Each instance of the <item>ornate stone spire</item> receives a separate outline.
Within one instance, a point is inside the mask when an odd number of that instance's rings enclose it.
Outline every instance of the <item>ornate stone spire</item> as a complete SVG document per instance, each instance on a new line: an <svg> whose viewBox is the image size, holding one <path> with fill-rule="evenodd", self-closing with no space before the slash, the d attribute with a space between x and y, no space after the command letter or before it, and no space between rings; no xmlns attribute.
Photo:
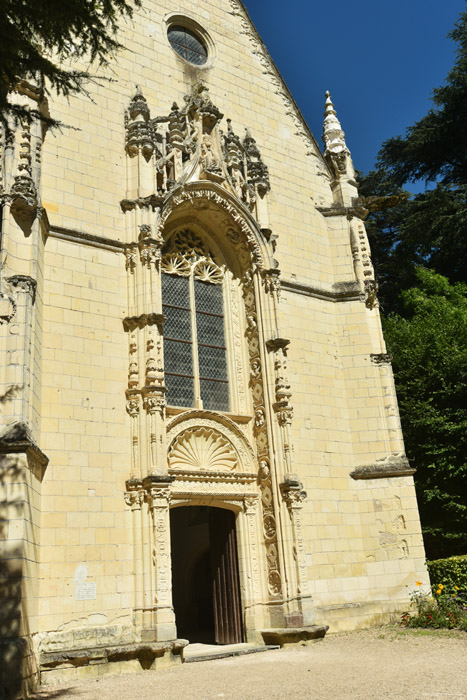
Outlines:
<svg viewBox="0 0 467 700"><path fill-rule="evenodd" d="M345 140L345 134L337 117L335 108L328 90L325 94L326 98L325 106L323 132L323 141L325 145L325 156L330 155L337 155L340 153L349 153Z"/></svg>

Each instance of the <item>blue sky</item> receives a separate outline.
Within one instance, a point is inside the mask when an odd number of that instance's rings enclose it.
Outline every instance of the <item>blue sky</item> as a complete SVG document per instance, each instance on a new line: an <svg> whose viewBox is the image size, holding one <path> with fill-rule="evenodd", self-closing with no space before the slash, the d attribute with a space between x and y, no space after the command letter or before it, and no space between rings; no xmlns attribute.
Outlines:
<svg viewBox="0 0 467 700"><path fill-rule="evenodd" d="M442 84L454 61L455 43L446 37L460 13L467 9L465 0L394 0L382 2L377 0L287 0L243 0L251 17L303 114L320 145L325 91L330 90L356 167L365 172L372 168L380 145L387 138L404 133L406 128L422 117L429 109L432 90Z"/></svg>

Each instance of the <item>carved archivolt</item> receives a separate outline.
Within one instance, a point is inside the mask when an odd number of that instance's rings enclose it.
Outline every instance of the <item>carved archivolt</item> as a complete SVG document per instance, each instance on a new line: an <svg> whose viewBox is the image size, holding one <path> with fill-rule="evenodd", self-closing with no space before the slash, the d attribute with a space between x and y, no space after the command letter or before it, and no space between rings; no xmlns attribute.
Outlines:
<svg viewBox="0 0 467 700"><path fill-rule="evenodd" d="M176 438L169 448L168 459L170 469L194 469L222 471L231 471L238 468L238 457L231 443L216 430L205 427L187 429Z"/></svg>
<svg viewBox="0 0 467 700"><path fill-rule="evenodd" d="M207 203L211 202L229 215L230 220L236 224L242 233L254 262L261 269L265 268L265 256L257 239L261 237L260 232L254 232L256 226L252 221L251 216L247 210L243 209L240 202L233 199L228 192L220 188L216 192L217 186L210 182L209 188L204 187L200 188L195 184L191 185L187 184L183 190L175 190L163 207L159 223L159 230L162 234L170 217L178 207L184 204L191 206L198 200L203 200ZM268 263L273 264L272 256L269 256L266 247L263 248Z"/></svg>

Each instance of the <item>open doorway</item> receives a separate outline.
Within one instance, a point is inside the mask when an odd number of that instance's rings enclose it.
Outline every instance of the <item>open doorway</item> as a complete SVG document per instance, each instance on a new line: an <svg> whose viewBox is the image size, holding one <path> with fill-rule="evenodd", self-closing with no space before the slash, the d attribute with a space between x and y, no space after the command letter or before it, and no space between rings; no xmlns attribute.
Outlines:
<svg viewBox="0 0 467 700"><path fill-rule="evenodd" d="M228 510L204 506L184 506L170 510L172 565L172 590L178 637L187 639L191 642L230 644L243 642L243 634L234 513Z"/></svg>

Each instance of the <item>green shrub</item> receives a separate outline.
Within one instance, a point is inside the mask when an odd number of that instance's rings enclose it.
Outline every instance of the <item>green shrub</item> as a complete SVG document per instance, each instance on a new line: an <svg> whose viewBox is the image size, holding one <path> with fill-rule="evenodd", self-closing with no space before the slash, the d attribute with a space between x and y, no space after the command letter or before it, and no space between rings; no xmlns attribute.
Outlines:
<svg viewBox="0 0 467 700"><path fill-rule="evenodd" d="M412 610L402 614L401 625L408 627L459 629L467 631L467 556L463 556L429 562L427 562L432 584L431 590L422 588L422 581L417 581L414 588L410 594L410 599L412 603Z"/></svg>
<svg viewBox="0 0 467 700"><path fill-rule="evenodd" d="M427 566L432 584L433 593L440 583L447 587L453 588L455 586L467 594L467 555L431 561L427 561Z"/></svg>

